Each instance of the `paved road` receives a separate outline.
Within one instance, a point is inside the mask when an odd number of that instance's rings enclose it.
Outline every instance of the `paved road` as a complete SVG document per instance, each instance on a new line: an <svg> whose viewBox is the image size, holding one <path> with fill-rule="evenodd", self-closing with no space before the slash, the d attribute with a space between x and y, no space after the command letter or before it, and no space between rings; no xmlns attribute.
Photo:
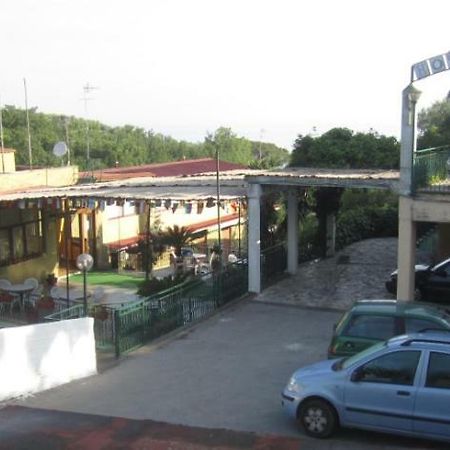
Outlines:
<svg viewBox="0 0 450 450"><path fill-rule="evenodd" d="M0 445L6 434L12 440L20 435L24 443L32 442L33 436L22 434L25 426L35 426L46 417L45 427L53 427L61 444L48 448L68 448L61 443L69 436L75 436L75 431L57 425L54 410L84 414L65 420L77 424L81 434L87 423L99 423L99 431L88 430L93 442L100 437L126 434L129 438L127 449L134 443L150 442L149 431L162 428L149 421L160 421L192 427L203 427L211 430L211 436L223 436L217 429L233 430L224 441L216 442L220 448L281 448L281 440L271 441L274 445L263 447L262 441L245 433L286 437L283 448L297 448L298 438L302 449L334 450L385 449L447 449L449 445L353 430L342 430L331 440L314 440L301 433L295 424L283 416L280 405L280 392L290 375L297 367L325 358L333 324L344 310L354 301L361 298L385 298L384 281L396 265L396 239L375 239L353 244L332 258L302 265L297 276L284 279L255 298L235 305L158 346L148 346L126 357L121 363L98 375L16 402L25 407L47 409L48 415L37 409L34 415L27 409L15 409L11 420L1 420L11 415L10 408L0 412ZM190 428L198 440L192 445L165 446L144 445L138 448L178 449L211 448L202 436L208 436L204 429ZM109 416L122 417L139 421L120 422L120 427ZM166 434L178 435L178 430L165 425ZM84 448L75 443L71 448ZM136 436L148 439L136 441ZM83 416L92 413L100 416Z"/></svg>
<svg viewBox="0 0 450 450"><path fill-rule="evenodd" d="M143 348L103 374L45 392L16 403L23 406L138 419L149 419L183 425L251 432L301 438L302 448L315 449L397 449L448 448L439 444L370 433L342 431L332 440L322 441L309 438L299 432L296 425L283 415L280 406L280 392L292 372L299 366L324 358L333 323L340 317L338 312L318 310L245 301L226 310L160 346Z"/></svg>

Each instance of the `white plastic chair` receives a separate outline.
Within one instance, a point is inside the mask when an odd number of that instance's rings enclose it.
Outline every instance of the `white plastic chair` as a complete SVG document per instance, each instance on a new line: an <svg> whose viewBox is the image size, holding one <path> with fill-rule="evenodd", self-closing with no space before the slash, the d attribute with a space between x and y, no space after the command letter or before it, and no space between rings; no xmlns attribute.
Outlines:
<svg viewBox="0 0 450 450"><path fill-rule="evenodd" d="M9 280L5 279L0 279L0 290L3 287L7 288L9 285L10 287L12 283Z"/></svg>
<svg viewBox="0 0 450 450"><path fill-rule="evenodd" d="M30 277L25 280L23 284L30 286L33 286L34 289L38 288L39 284L38 280L35 278Z"/></svg>
<svg viewBox="0 0 450 450"><path fill-rule="evenodd" d="M29 295L28 299L30 303L34 306L36 306L36 304L38 301L42 296L43 291L43 287L42 285L38 285Z"/></svg>
<svg viewBox="0 0 450 450"><path fill-rule="evenodd" d="M63 295L62 291L59 287L55 286L51 288L50 292L50 296L53 300L57 300L63 297Z"/></svg>

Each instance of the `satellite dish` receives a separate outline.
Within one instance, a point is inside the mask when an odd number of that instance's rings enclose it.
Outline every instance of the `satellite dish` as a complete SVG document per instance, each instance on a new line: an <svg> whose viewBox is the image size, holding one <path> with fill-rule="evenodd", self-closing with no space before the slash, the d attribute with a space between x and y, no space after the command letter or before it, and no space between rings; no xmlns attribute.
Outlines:
<svg viewBox="0 0 450 450"><path fill-rule="evenodd" d="M55 144L53 148L53 154L58 157L61 157L67 153L68 149L66 144L64 141L60 141Z"/></svg>

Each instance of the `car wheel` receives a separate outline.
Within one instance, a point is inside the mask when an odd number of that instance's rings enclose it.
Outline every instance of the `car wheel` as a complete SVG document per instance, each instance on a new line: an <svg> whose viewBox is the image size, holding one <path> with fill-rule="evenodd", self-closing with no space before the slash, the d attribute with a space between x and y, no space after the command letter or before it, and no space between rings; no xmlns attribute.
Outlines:
<svg viewBox="0 0 450 450"><path fill-rule="evenodd" d="M298 418L305 432L310 436L318 438L327 438L334 432L337 427L338 422L336 413L333 407L328 403L319 399L313 399L315 400L310 400L301 406Z"/></svg>

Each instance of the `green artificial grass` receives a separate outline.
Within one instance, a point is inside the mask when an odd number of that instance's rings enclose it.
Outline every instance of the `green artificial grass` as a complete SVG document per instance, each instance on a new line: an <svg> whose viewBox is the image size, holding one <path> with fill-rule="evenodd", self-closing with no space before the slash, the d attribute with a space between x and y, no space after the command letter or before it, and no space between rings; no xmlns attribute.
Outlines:
<svg viewBox="0 0 450 450"><path fill-rule="evenodd" d="M140 277L120 274L115 272L106 272L95 271L87 273L87 283L90 285L103 285L112 286L120 288L135 288L137 289L144 280L144 277ZM83 274L77 274L70 276L70 281L77 283L83 283Z"/></svg>

